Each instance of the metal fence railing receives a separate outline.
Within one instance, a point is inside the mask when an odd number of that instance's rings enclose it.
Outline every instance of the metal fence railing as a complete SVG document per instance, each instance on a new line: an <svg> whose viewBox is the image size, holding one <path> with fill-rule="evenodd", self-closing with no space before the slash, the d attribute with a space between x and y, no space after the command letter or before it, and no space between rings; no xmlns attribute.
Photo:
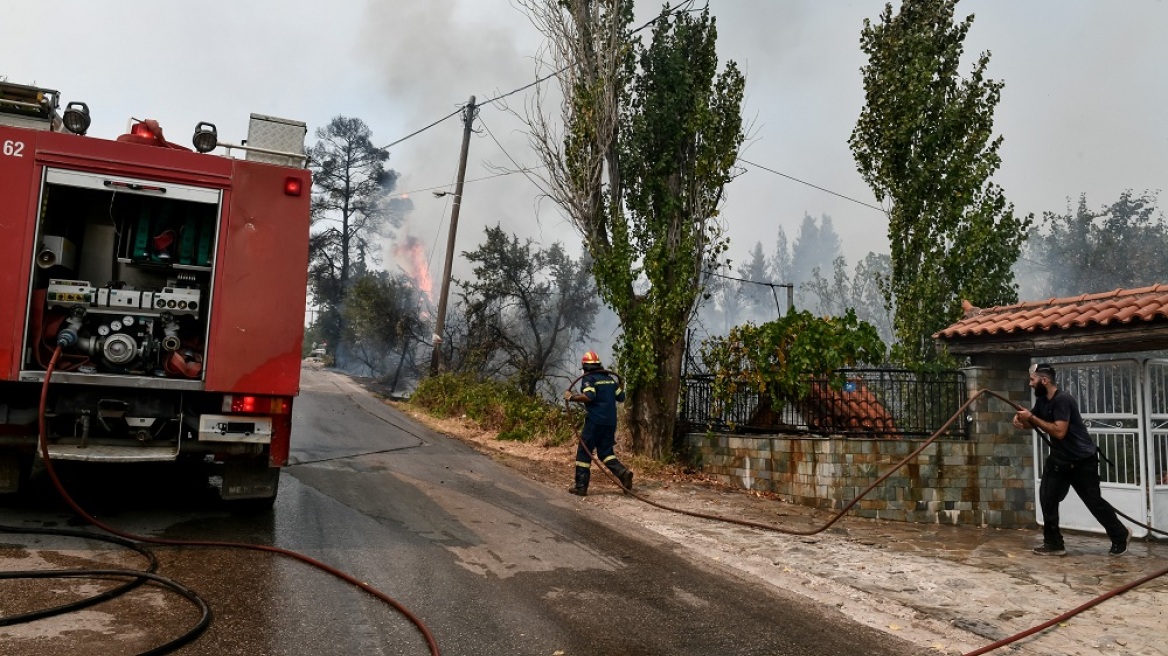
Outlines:
<svg viewBox="0 0 1168 656"><path fill-rule="evenodd" d="M811 392L801 399L782 399L776 402L749 384L741 384L726 404L714 399L712 374L689 375L684 378L679 419L693 430L717 430L733 432L774 432L890 438L928 437L937 431L966 400L965 374L959 371L917 372L901 369L866 368L838 370L846 382L841 388L831 386L826 378L809 381ZM969 426L963 415L951 424L943 436L953 439L968 439Z"/></svg>

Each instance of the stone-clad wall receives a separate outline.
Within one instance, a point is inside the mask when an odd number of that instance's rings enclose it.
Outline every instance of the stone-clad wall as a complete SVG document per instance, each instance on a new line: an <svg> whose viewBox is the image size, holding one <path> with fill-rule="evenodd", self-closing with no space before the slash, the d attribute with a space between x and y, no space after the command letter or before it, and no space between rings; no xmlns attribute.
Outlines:
<svg viewBox="0 0 1168 656"><path fill-rule="evenodd" d="M1017 527L1035 525L1034 491L1034 467L1031 433L1015 430L1011 423L1014 410L1002 401L982 396L969 409L972 425L970 440L941 439L932 444L852 508L853 515L899 521ZM710 433L692 433L686 436L692 458L702 471L726 483L749 489L772 492L789 502L829 510L839 510L925 440L862 439L780 435L733 435ZM1023 405L1029 404L1029 391L1026 385L1028 358L1005 358L1001 361L965 369L970 396L982 389L991 389Z"/></svg>

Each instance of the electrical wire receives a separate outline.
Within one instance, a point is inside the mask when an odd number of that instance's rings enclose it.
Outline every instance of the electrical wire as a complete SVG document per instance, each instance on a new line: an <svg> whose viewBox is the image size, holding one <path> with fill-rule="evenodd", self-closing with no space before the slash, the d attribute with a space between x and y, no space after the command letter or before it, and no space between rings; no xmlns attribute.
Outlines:
<svg viewBox="0 0 1168 656"><path fill-rule="evenodd" d="M502 171L494 174L466 180L464 180L464 184L478 182L520 173L524 173L541 168L545 168L545 165L536 165L525 169L518 170ZM414 189L392 195L396 196L407 196L428 191L447 190L453 187L454 183L439 185L424 188Z"/></svg>
<svg viewBox="0 0 1168 656"><path fill-rule="evenodd" d="M708 9L708 2L700 9L693 9L694 0L687 0L666 14L658 16L630 32L630 34L635 34L651 26L666 16L671 16L683 13L695 13ZM502 94L498 95L477 105L480 106L494 103L515 94L538 85L567 70L572 66L570 65L539 78L532 82ZM432 128L463 111L467 104L463 102L455 111L439 119L424 127L417 130L382 147L383 150L403 142Z"/></svg>
<svg viewBox="0 0 1168 656"><path fill-rule="evenodd" d="M458 115L465 108L466 104L462 103L456 110L424 127L413 132L382 147L382 150L388 149L393 146L403 142L432 128L454 116Z"/></svg>
<svg viewBox="0 0 1168 656"><path fill-rule="evenodd" d="M810 187L852 202L881 212L887 215L888 212L885 209L831 190L811 183L743 158L739 158L739 161L762 170Z"/></svg>

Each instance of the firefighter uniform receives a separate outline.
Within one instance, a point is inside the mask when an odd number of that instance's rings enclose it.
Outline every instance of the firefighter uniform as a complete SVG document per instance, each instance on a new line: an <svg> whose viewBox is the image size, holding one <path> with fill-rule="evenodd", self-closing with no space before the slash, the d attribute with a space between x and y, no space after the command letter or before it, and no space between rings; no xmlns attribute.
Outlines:
<svg viewBox="0 0 1168 656"><path fill-rule="evenodd" d="M617 403L624 401L626 395L615 379L602 369L599 358L595 352L590 351L581 359L585 374L581 381L581 395L566 394L566 398L584 403L586 415L582 436L583 444L578 444L575 462L575 484L568 490L573 494L585 497L590 480L591 452L595 451L598 459L613 472L627 491L632 489L633 473L618 460L614 452L617 420Z"/></svg>

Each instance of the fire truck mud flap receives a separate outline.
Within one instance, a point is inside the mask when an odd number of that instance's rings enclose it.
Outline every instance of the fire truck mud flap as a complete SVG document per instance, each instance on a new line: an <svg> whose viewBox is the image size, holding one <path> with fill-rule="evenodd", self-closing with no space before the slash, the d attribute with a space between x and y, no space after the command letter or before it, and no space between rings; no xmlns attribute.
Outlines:
<svg viewBox="0 0 1168 656"><path fill-rule="evenodd" d="M244 462L229 462L223 464L222 475L221 498L228 501L241 500L273 501L277 495L280 471L279 467L267 467L266 463Z"/></svg>

